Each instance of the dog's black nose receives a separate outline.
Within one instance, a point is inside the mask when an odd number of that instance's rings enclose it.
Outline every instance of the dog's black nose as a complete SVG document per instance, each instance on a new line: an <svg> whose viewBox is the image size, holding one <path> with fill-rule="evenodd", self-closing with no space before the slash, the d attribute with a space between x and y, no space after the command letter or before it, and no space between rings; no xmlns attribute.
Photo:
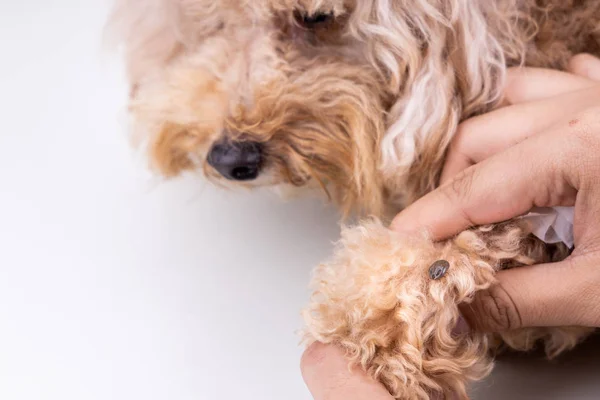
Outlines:
<svg viewBox="0 0 600 400"><path fill-rule="evenodd" d="M246 141L242 142L221 141L213 145L210 151L207 159L208 163L224 177L230 180L243 181L253 180L257 178L259 173L262 161L262 147L260 143Z"/></svg>

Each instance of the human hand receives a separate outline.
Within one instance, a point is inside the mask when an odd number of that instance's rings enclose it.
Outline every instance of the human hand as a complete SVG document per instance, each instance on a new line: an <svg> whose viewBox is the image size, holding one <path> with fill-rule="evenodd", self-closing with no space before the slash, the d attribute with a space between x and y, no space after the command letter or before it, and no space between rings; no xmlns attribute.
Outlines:
<svg viewBox="0 0 600 400"><path fill-rule="evenodd" d="M542 70L512 71L505 97L505 104L520 104L520 107L509 107L496 111L494 116L488 115L468 121L461 128L459 139L454 145L444 171L446 183L451 180L452 175L503 150L521 140L538 132L565 129L560 116L585 114L574 127L568 127L568 123L574 119L565 120L568 128L583 130L583 134L590 131L585 127L592 126L587 120L593 118L592 108L595 101L600 106L600 100L592 89L596 84L593 79L600 80L600 69L591 68L589 56L579 57L571 70L580 76ZM302 357L301 367L305 382L316 400L394 400L382 385L372 380L358 368L349 369L343 351L334 346L316 343L309 348ZM474 222L460 218L458 222L445 224L443 218L438 221L438 216L451 214L456 207L446 210L428 207L448 204L438 190L436 195L416 204L398 216L394 225L395 229L411 230L426 224L438 238L450 236L459 231L461 226L467 227ZM466 148L473 142L469 136L478 134L477 146ZM597 279L593 280L594 276L588 275L589 282L600 284L600 277L596 274ZM562 94L574 90L582 90L578 95ZM477 320L475 312L473 318L469 318L471 325L485 327L472 323ZM544 99L561 95L561 100L556 99L552 101ZM482 300L476 304L487 305L490 301ZM552 283L543 280L538 282L541 291L543 282ZM518 172L517 165L512 165L512 170ZM523 279L539 279L533 273L533 278L527 277ZM546 144L539 149L534 149L537 154ZM495 213L490 219L498 219ZM599 138L600 131L596 127ZM501 307L496 307L498 313ZM539 274L544 275L543 269ZM597 119L596 126L600 123Z"/></svg>
<svg viewBox="0 0 600 400"><path fill-rule="evenodd" d="M303 355L301 362L301 369L304 380L315 400L393 400L393 398L382 385L369 377L358 367L349 368L348 361L345 357L343 350L335 346L316 343L308 348Z"/></svg>
<svg viewBox="0 0 600 400"><path fill-rule="evenodd" d="M393 229L405 231L426 227L435 239L447 238L471 226L500 222L525 214L534 207L575 206L575 251L566 261L549 265L539 265L499 272L497 276L499 283L487 291L480 292L471 304L463 306L461 310L470 327L484 331L500 331L533 326L564 326L575 325L600 327L600 208L600 84L571 76L586 88L574 92L556 95L556 87L550 81L543 85L525 87L518 97L523 103L504 108L463 123L449 151L440 188L422 198L396 217L392 225ZM600 76L600 59L587 58L590 76ZM544 91L552 93L552 97L544 98Z"/></svg>

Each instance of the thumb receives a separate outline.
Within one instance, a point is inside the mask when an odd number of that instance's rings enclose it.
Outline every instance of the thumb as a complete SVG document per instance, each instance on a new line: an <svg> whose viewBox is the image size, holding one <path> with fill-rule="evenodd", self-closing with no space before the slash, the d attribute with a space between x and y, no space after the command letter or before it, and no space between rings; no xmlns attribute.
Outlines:
<svg viewBox="0 0 600 400"><path fill-rule="evenodd" d="M596 327L600 326L600 269L596 267L600 261L600 257L584 256L586 257L571 257L559 263L534 265L498 272L497 283L488 289L477 293L472 302L461 306L462 315L472 329L487 332L498 332L526 327L545 326L585 326Z"/></svg>

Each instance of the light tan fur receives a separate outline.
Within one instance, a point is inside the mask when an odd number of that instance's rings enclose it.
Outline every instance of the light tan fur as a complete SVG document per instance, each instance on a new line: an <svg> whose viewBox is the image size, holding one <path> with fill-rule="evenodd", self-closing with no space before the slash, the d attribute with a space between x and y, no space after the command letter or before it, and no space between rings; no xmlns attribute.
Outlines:
<svg viewBox="0 0 600 400"><path fill-rule="evenodd" d="M351 363L362 366L372 377L383 382L396 399L429 399L434 393L453 398L466 398L467 382L485 377L491 371L492 361L488 350L501 344L520 351L530 350L541 340L545 346L547 355L553 357L573 347L590 333L592 329L575 327L518 329L493 336L476 332L453 334L459 315L459 304L468 303L476 292L487 288L495 282L494 274L499 269L563 259L569 253L564 246L548 246L528 235L525 227L513 222L469 230L444 243L433 243L425 236L405 236L391 231L378 222L370 222L345 230L334 257L317 268L313 280L313 292L310 304L305 313L307 342L333 343L345 349ZM447 260L450 264L447 274L439 280L431 280L428 270L436 260Z"/></svg>
<svg viewBox="0 0 600 400"><path fill-rule="evenodd" d="M148 146L152 165L165 176L176 176L187 170L201 169L212 179L220 178L205 162L211 144L223 137L251 140L265 143L266 154L262 177L250 185L316 186L327 189L342 209L381 217L386 208L396 211L435 186L446 149L460 120L494 107L500 98L506 66L520 64L563 68L571 55L581 51L600 52L600 5L597 1L437 0L401 1L379 0L148 0L119 0L111 22L124 44L132 95L130 107L136 133ZM298 15L321 13L334 13L335 19L327 25L310 29L299 26Z"/></svg>
<svg viewBox="0 0 600 400"><path fill-rule="evenodd" d="M448 146L460 121L499 106L507 66L519 65L564 68L572 55L583 51L600 55L600 1L589 0L118 0L111 24L122 40L131 88L130 110L137 138L147 146L152 165L164 176L177 176L186 171L202 170L209 179L224 182L206 161L212 145L223 138L254 141L264 144L265 158L259 178L243 186L322 187L346 213L355 212L385 218L435 187ZM447 242L435 245L425 237L399 237L376 222L345 230L341 246L333 260L316 269L315 294L307 313L308 339L340 344L348 350L351 358L383 382L397 398L422 399L435 392L465 394L466 381L483 377L492 368L487 353L492 343L488 337L476 333L455 337L450 333L458 317L457 303L469 300L475 292L494 283L494 272L507 263L526 264L546 260L549 250L513 223L468 231ZM501 335L500 342L527 351L538 338L544 339L550 356L573 346L589 330L574 328L520 330ZM439 257L451 262L450 274L438 282L427 279L427 267ZM333 14L329 23L309 28L300 24L299 15Z"/></svg>

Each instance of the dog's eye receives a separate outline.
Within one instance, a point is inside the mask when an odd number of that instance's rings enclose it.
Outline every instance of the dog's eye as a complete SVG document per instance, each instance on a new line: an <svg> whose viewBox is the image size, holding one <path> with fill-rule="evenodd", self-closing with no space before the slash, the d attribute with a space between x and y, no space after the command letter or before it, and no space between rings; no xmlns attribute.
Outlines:
<svg viewBox="0 0 600 400"><path fill-rule="evenodd" d="M302 26L308 29L313 29L326 26L334 20L334 15L331 13L318 12L314 14L310 15L303 13L297 12L295 16L298 23Z"/></svg>

